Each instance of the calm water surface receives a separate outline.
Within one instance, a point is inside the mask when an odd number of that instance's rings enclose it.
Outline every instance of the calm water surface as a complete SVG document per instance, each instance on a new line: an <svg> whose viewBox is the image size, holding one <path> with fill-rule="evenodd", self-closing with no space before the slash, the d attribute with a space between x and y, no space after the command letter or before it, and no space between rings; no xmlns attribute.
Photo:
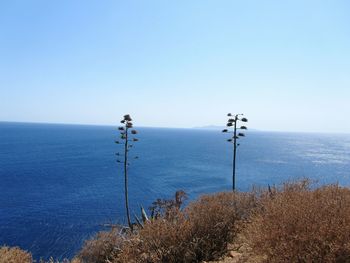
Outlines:
<svg viewBox="0 0 350 263"><path fill-rule="evenodd" d="M116 163L115 154L119 146L113 143L118 134L114 127L102 126L57 125L39 124L0 123L0 244L19 246L32 252L35 258L53 256L57 258L70 257L81 247L83 241L102 229L101 224L112 222L125 223L123 200L123 180L121 167ZM218 131L186 129L139 128L139 141L132 149L132 154L139 155L139 159L132 162L129 173L130 187L130 201L132 210L138 213L140 204L147 207L158 197L171 197L176 190L184 189L192 200L201 194L231 189L231 174L232 151L229 144L225 141L226 135ZM239 190L249 190L253 184L258 185L277 184L293 178L309 177L323 183L338 182L342 185L350 186L350 135L256 132L248 132L238 151L237 170L237 186Z"/></svg>

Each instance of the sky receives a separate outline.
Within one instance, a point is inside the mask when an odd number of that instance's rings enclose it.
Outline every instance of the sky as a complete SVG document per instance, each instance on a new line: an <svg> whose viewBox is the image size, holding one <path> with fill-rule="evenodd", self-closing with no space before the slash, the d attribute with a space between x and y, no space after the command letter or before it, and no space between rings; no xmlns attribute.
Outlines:
<svg viewBox="0 0 350 263"><path fill-rule="evenodd" d="M335 132L350 133L350 0L285 0L248 0L244 1L224 0L131 1L103 0L99 1L75 0L48 1L44 0L0 1L0 121L11 121L117 125L123 114L130 113L136 126L173 127L190 127L212 125L225 125L227 112L244 113L249 120L248 127L262 130L316 132Z"/></svg>

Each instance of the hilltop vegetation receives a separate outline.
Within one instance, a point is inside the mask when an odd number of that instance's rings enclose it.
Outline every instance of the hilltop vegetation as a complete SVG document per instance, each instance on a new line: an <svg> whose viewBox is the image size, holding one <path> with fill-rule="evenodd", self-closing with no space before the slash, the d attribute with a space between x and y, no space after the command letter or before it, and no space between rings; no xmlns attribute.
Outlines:
<svg viewBox="0 0 350 263"><path fill-rule="evenodd" d="M311 189L309 181L305 180L294 183L286 183L278 188L270 188L266 190L254 190L248 193L219 193L211 195L204 195L183 209L179 208L176 204L165 207L160 207L158 217L146 222L143 227L132 232L127 230L123 232L116 228L107 232L99 232L93 240L88 240L72 262L77 263L134 262L198 262L221 259L227 254L229 249L235 251L237 257L231 262L350 262L350 190L336 185L330 185ZM0 262L32 262L30 254L15 248L2 247L0 251Z"/></svg>

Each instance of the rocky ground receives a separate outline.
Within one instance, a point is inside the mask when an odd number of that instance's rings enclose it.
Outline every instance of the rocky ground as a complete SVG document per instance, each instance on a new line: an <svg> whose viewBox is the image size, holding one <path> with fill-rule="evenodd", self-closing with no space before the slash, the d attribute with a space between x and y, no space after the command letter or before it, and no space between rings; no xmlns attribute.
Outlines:
<svg viewBox="0 0 350 263"><path fill-rule="evenodd" d="M228 251L225 256L220 259L221 260L213 261L205 261L201 263L262 263L264 258L253 255L251 249L247 244L247 243L242 240L241 240L235 244L229 244L228 247Z"/></svg>

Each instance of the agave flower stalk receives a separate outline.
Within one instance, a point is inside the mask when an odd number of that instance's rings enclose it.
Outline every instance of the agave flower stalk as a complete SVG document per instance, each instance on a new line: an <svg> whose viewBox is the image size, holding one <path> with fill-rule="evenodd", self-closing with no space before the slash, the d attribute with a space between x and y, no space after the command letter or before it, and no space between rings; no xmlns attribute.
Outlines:
<svg viewBox="0 0 350 263"><path fill-rule="evenodd" d="M125 206L127 218L128 225L131 230L133 230L133 225L130 218L129 200L128 191L128 168L130 164L129 162L129 158L128 154L133 145L134 144L130 144L139 140L131 136L138 134L137 131L133 129L133 125L132 120L129 114L125 114L121 122L124 126L117 127L120 133L120 137L121 141L115 141L116 144L123 144L123 154L119 153L116 153L117 158L118 156L117 162L123 164L124 178L124 184L125 202ZM139 157L133 157L136 159Z"/></svg>
<svg viewBox="0 0 350 263"><path fill-rule="evenodd" d="M226 114L229 118L226 125L228 128L221 131L224 133L232 133L233 135L231 138L227 139L228 142L233 144L233 158L232 163L233 161L232 172L232 187L233 191L235 191L236 185L235 186L236 168L236 163L237 149L240 144L236 142L240 137L244 137L245 135L244 133L240 132L237 133L237 130L247 130L247 126L243 126L237 127L239 121L244 122L248 122L248 118L240 117L244 115L242 114L236 114L232 115L231 113ZM229 130L230 127L232 127L232 131Z"/></svg>

